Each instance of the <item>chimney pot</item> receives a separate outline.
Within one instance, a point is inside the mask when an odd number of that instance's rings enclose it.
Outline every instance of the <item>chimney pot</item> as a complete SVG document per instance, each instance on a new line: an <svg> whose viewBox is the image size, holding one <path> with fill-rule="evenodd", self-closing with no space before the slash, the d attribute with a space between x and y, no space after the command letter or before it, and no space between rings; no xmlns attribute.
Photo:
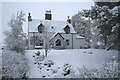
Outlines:
<svg viewBox="0 0 120 80"><path fill-rule="evenodd" d="M30 13L28 13L28 21L32 21Z"/></svg>
<svg viewBox="0 0 120 80"><path fill-rule="evenodd" d="M68 18L69 20L69 15Z"/></svg>
<svg viewBox="0 0 120 80"><path fill-rule="evenodd" d="M69 24L71 24L71 20L68 15L68 20L67 20Z"/></svg>

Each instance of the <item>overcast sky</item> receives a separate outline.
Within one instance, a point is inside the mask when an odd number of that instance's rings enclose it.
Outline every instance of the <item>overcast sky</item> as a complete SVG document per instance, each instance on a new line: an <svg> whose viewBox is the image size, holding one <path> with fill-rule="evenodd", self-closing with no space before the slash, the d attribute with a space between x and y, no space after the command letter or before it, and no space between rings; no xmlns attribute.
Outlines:
<svg viewBox="0 0 120 80"><path fill-rule="evenodd" d="M10 18L12 15L17 13L17 12L22 10L26 15L25 14L26 22L24 22L23 28L24 32L28 33L27 32L28 27L27 24L27 18L29 11L31 14L33 19L44 19L45 15L45 11L47 10L51 10L52 12L52 19L55 20L63 20L63 21L67 20L67 16L71 16L70 17L77 13L79 12L77 11L82 11L82 9L90 9L91 7L94 3L92 2L3 2L2 5L2 27L3 25L2 30L3 32L8 29L8 25L7 24L10 19Z"/></svg>

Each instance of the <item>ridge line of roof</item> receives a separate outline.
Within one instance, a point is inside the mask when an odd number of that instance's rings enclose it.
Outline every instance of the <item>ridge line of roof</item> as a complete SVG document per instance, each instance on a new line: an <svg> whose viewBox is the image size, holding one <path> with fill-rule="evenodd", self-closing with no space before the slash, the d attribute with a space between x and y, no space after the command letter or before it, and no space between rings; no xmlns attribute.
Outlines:
<svg viewBox="0 0 120 80"><path fill-rule="evenodd" d="M34 20L39 20L50 21L57 21L66 22L68 21L56 20L51 20L39 19L31 19Z"/></svg>

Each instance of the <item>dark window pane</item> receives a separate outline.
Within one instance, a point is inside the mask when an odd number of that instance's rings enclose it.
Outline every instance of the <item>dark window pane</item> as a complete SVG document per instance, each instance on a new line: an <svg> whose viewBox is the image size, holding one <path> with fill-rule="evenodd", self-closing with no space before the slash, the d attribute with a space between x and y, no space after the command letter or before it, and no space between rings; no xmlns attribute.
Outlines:
<svg viewBox="0 0 120 80"><path fill-rule="evenodd" d="M69 39L66 39L67 46L69 46Z"/></svg>
<svg viewBox="0 0 120 80"><path fill-rule="evenodd" d="M56 46L61 46L61 41L58 39L56 42Z"/></svg>
<svg viewBox="0 0 120 80"><path fill-rule="evenodd" d="M68 34L70 33L70 27L67 25L64 29L65 33Z"/></svg>

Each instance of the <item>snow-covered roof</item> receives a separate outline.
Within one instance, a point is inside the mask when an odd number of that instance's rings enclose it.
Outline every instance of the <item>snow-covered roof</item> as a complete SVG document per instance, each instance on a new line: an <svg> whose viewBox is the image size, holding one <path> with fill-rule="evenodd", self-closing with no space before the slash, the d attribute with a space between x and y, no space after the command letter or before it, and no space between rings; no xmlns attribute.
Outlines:
<svg viewBox="0 0 120 80"><path fill-rule="evenodd" d="M78 39L85 38L81 36L79 36L81 35L76 35L76 38Z"/></svg>
<svg viewBox="0 0 120 80"><path fill-rule="evenodd" d="M70 28L70 33L76 33L73 28L72 24L70 24L66 21L60 21L50 20L36 19L31 19L33 20L29 22L29 32L38 32L38 27L41 23L45 26L43 27L47 27L48 31L50 32L54 30L55 33L65 33L64 28L68 25ZM50 25L50 26L49 27L49 25Z"/></svg>
<svg viewBox="0 0 120 80"><path fill-rule="evenodd" d="M59 34L64 40L64 37L59 33L55 33L54 35L49 38L51 39L58 35Z"/></svg>

